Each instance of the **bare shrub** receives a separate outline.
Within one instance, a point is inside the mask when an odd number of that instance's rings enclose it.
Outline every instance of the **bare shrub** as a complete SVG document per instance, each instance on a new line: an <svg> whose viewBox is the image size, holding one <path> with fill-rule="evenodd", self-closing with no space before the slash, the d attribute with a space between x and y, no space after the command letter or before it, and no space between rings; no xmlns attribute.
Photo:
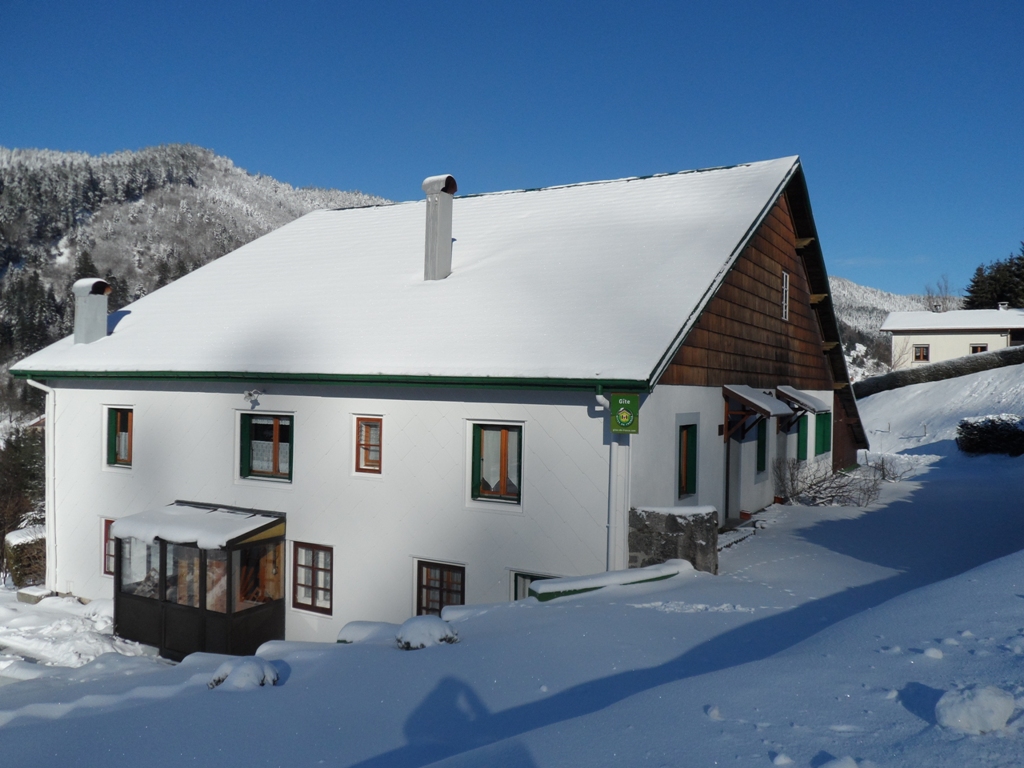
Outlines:
<svg viewBox="0 0 1024 768"><path fill-rule="evenodd" d="M773 464L773 473L777 494L787 500L809 506L865 506L876 500L880 492L881 476L871 468L834 472L828 462L820 461L801 462L795 459L778 458Z"/></svg>

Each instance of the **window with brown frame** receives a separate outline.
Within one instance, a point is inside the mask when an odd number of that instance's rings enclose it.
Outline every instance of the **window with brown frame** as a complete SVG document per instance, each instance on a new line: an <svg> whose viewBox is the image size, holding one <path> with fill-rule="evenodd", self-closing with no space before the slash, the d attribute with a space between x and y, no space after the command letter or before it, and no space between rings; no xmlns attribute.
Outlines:
<svg viewBox="0 0 1024 768"><path fill-rule="evenodd" d="M520 502L521 492L522 426L511 426L474 424L473 429L472 490L472 499Z"/></svg>
<svg viewBox="0 0 1024 768"><path fill-rule="evenodd" d="M325 546L296 542L294 546L293 590L293 607L330 615L332 611L333 581L333 548Z"/></svg>
<svg viewBox="0 0 1024 768"><path fill-rule="evenodd" d="M111 528L114 522L111 518L102 520L103 540L103 569L102 571L104 575L115 575L116 551L116 540L111 533Z"/></svg>
<svg viewBox="0 0 1024 768"><path fill-rule="evenodd" d="M240 477L262 477L292 480L293 417L289 416L270 415L245 413L241 415L240 464Z"/></svg>
<svg viewBox="0 0 1024 768"><path fill-rule="evenodd" d="M929 345L914 345L913 350L913 360L916 362L928 362L930 358L930 352Z"/></svg>
<svg viewBox="0 0 1024 768"><path fill-rule="evenodd" d="M970 346L971 354L983 353L988 351L988 343L984 344L973 344Z"/></svg>
<svg viewBox="0 0 1024 768"><path fill-rule="evenodd" d="M417 561L417 615L440 615L443 608L449 605L465 605L465 567L429 561Z"/></svg>
<svg viewBox="0 0 1024 768"><path fill-rule="evenodd" d="M355 470L359 472L380 474L382 470L382 417L357 417L356 422L356 463Z"/></svg>
<svg viewBox="0 0 1024 768"><path fill-rule="evenodd" d="M133 410L124 408L108 408L107 452L107 465L131 466L132 462L133 436Z"/></svg>

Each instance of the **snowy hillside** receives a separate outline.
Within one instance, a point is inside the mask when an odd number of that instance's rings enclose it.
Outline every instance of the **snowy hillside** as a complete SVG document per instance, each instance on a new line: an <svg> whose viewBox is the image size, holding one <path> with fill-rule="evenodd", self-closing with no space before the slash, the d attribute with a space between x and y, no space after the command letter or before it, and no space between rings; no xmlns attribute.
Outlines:
<svg viewBox="0 0 1024 768"><path fill-rule="evenodd" d="M572 597L467 607L449 613L451 642L410 652L397 649L396 628L361 626L346 634L353 644L270 643L246 663L198 653L176 666L133 654L141 649L102 641L109 609L47 599L37 609L0 594L0 642L12 645L0 668L0 728L5 760L14 765L94 766L178 766L184 764L390 766L798 766L810 768L958 768L965 765L1019 766L1024 749L1024 634L1020 594L1024 593L1024 516L1016 490L1024 483L1024 458L962 457L948 443L951 427L963 415L1021 410L1021 369L1006 369L874 395L860 403L875 449L909 449L924 473L885 487L881 499L868 509L774 506L755 517L756 534L722 551L719 577L687 570L663 581L604 589ZM16 658L20 653L68 666L45 666ZM928 434L913 430L922 419Z"/></svg>

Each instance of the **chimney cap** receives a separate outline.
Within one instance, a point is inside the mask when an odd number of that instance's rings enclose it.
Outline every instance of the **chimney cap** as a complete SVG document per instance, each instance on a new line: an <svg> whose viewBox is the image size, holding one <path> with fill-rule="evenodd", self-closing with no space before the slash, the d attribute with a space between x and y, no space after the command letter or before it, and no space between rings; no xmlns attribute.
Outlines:
<svg viewBox="0 0 1024 768"><path fill-rule="evenodd" d="M443 174L426 178L422 184L423 191L428 194L435 194L439 192L443 192L453 195L457 192L457 183L453 176L447 174Z"/></svg>
<svg viewBox="0 0 1024 768"><path fill-rule="evenodd" d="M1009 309L1009 302L998 302L998 309L1000 310L1004 310L1004 311Z"/></svg>
<svg viewBox="0 0 1024 768"><path fill-rule="evenodd" d="M74 283L72 290L76 296L97 295L109 295L112 290L112 286L104 280L97 278L82 278Z"/></svg>

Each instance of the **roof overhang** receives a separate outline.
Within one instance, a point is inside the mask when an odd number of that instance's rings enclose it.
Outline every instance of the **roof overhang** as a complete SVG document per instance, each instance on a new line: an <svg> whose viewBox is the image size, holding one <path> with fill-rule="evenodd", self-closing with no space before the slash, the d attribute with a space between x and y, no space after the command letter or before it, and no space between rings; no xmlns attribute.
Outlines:
<svg viewBox="0 0 1024 768"><path fill-rule="evenodd" d="M252 541L284 534L285 526L284 517L273 514L185 502L176 502L167 506L145 511L116 520L111 527L111 534L118 538L136 538L152 545L157 539L171 543L192 545L204 549L221 549Z"/></svg>
<svg viewBox="0 0 1024 768"><path fill-rule="evenodd" d="M781 385L776 388L776 396L784 401L792 407L794 411L799 410L815 414L829 412L833 409L831 406L823 401L815 397L788 385Z"/></svg>
<svg viewBox="0 0 1024 768"><path fill-rule="evenodd" d="M756 388L746 385L726 385L722 387L724 395L737 401L761 416L768 417L783 417L792 415L793 409L785 402Z"/></svg>

